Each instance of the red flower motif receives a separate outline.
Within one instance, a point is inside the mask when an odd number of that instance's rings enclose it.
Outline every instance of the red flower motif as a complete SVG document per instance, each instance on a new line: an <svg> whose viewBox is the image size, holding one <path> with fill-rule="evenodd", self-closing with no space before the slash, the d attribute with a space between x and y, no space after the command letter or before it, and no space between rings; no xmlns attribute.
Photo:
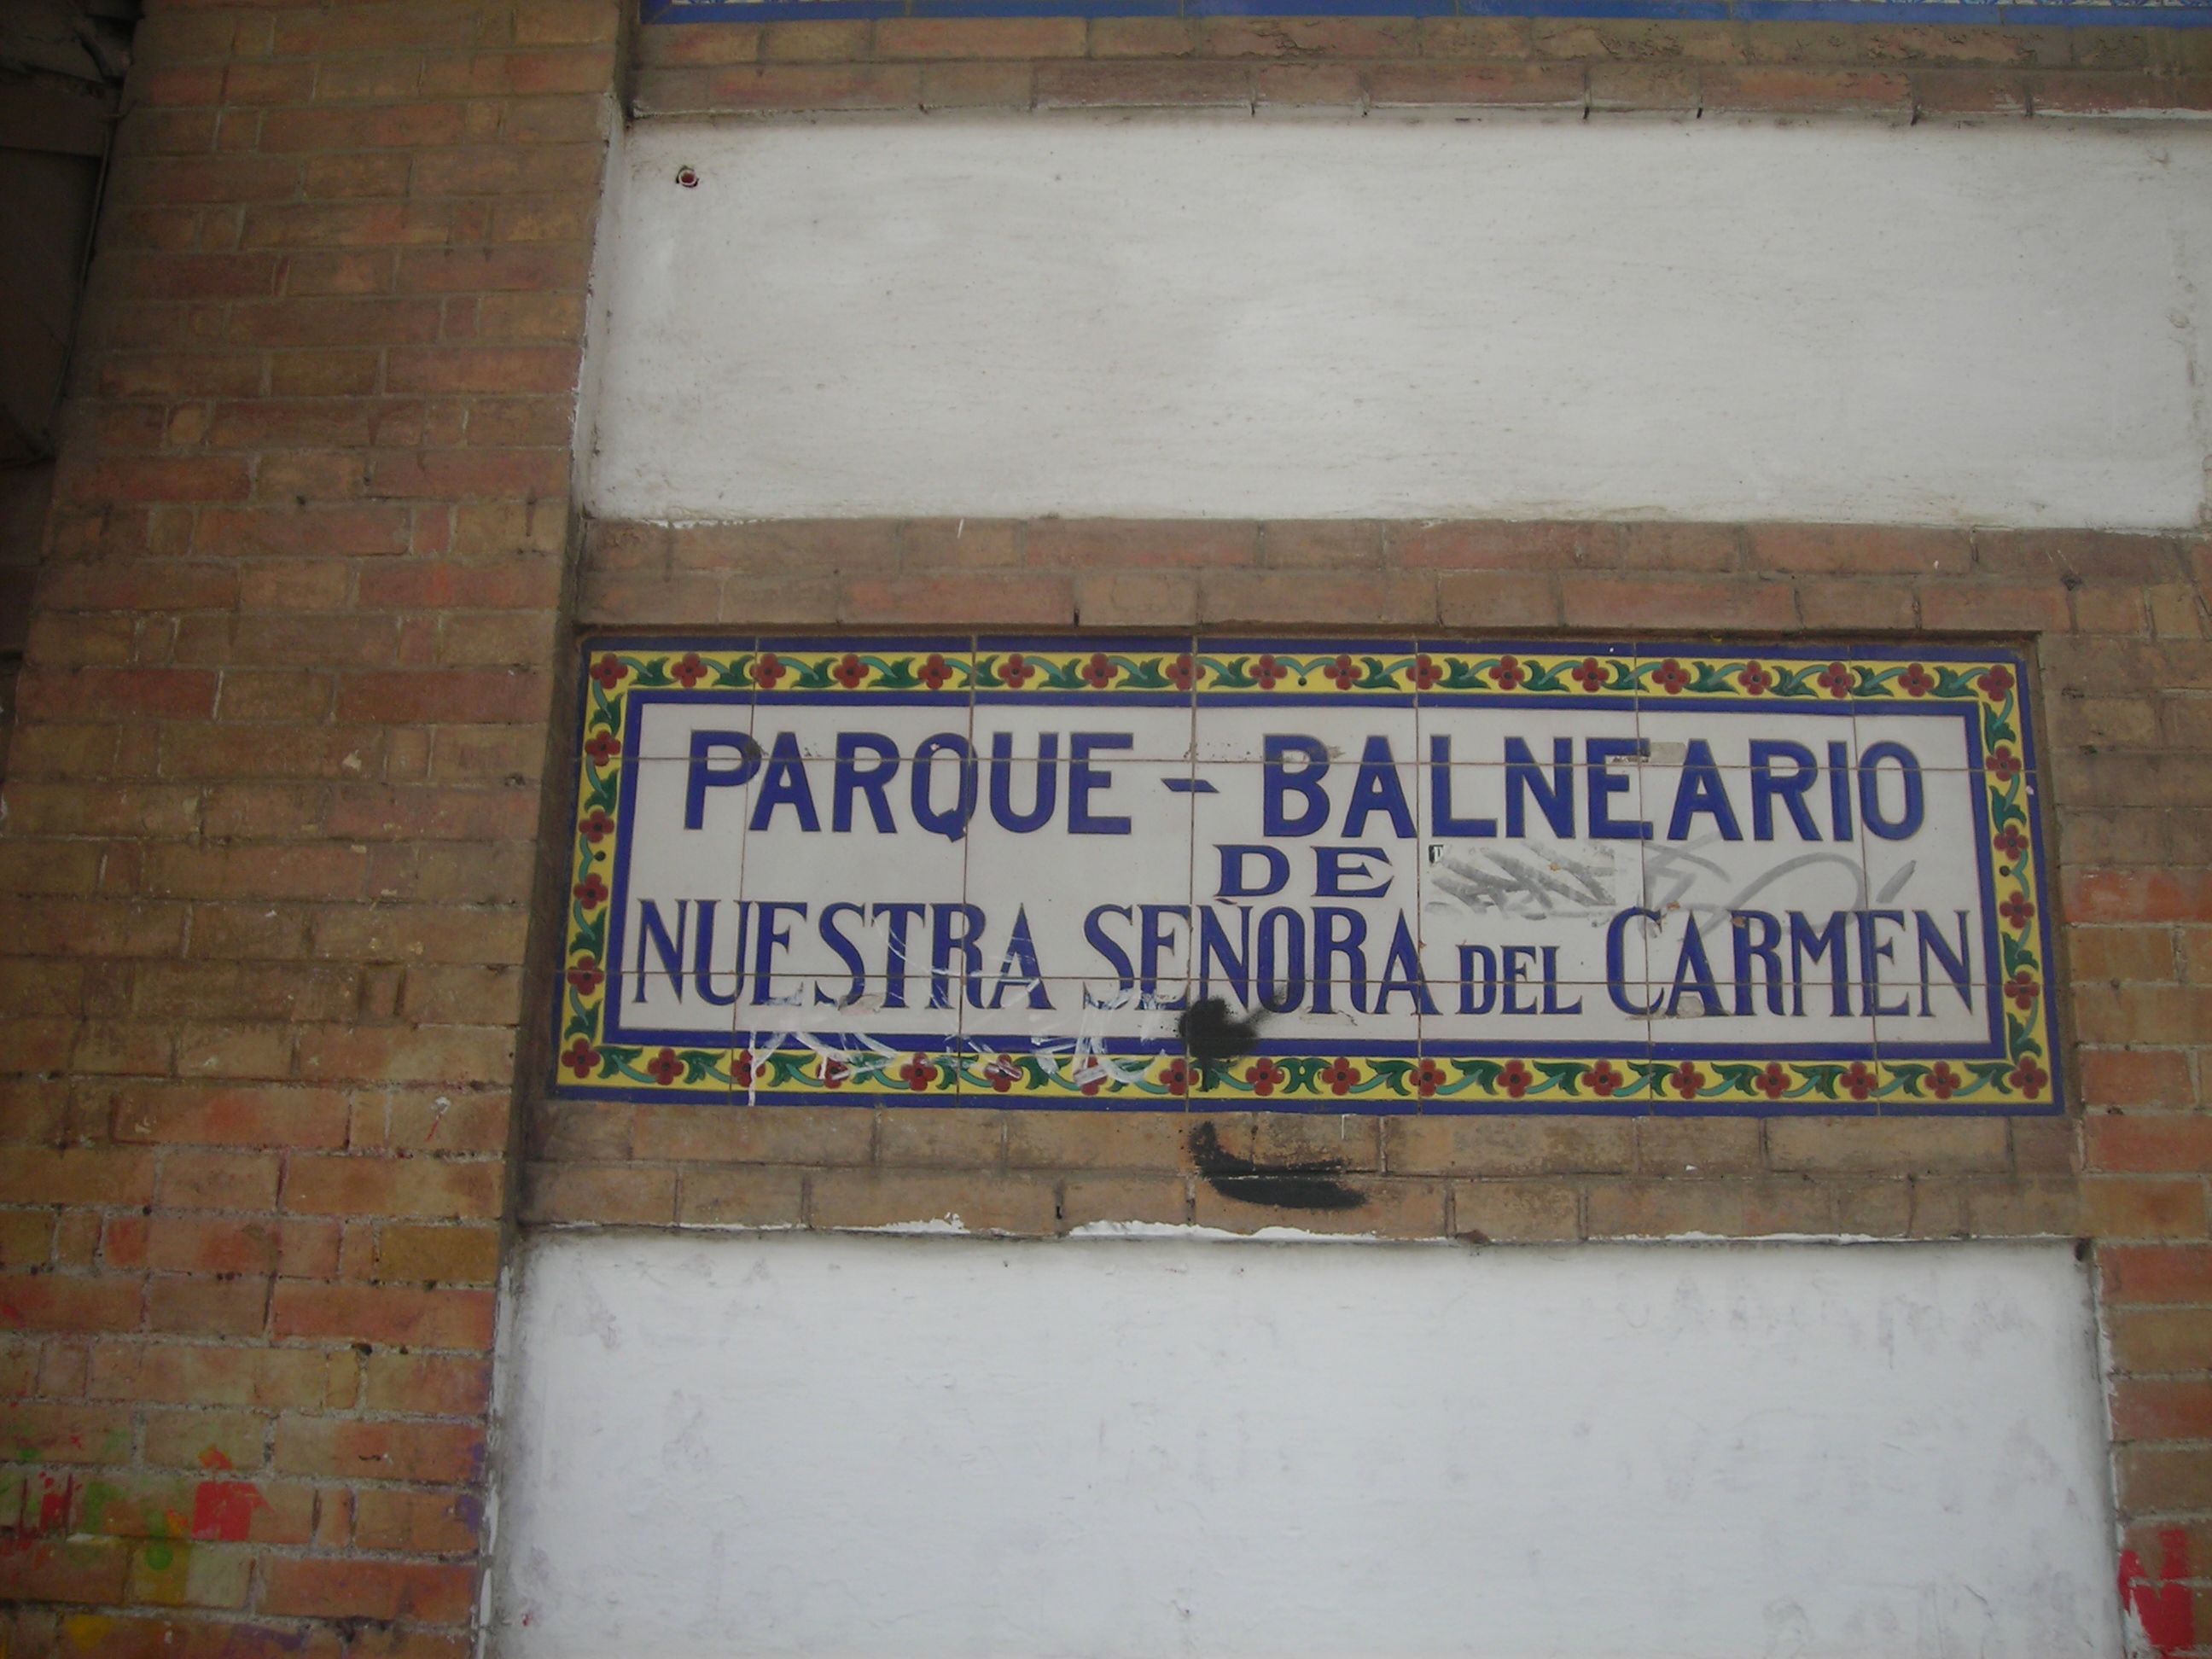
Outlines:
<svg viewBox="0 0 2212 1659"><path fill-rule="evenodd" d="M1594 1094L1601 1097L1609 1097L1627 1081L1626 1078L1616 1070L1609 1060L1601 1060L1583 1073L1580 1081Z"/></svg>
<svg viewBox="0 0 2212 1659"><path fill-rule="evenodd" d="M1253 665L1252 677L1262 690L1272 690L1276 684L1288 677L1288 670L1276 661L1271 653L1262 653Z"/></svg>
<svg viewBox="0 0 2212 1659"><path fill-rule="evenodd" d="M2022 970L2014 974L2003 988L2002 994L2011 1000L2018 1010L2024 1012L2032 1009L2040 991L2037 981Z"/></svg>
<svg viewBox="0 0 2212 1659"><path fill-rule="evenodd" d="M1985 768L1996 781L2001 785L2008 784L2019 776L2022 769L2019 757L2006 745L2000 744L1991 750L1985 760Z"/></svg>
<svg viewBox="0 0 2212 1659"><path fill-rule="evenodd" d="M707 677L709 671L697 653L688 653L673 666L671 673L688 690L692 689L698 681Z"/></svg>
<svg viewBox="0 0 2212 1659"><path fill-rule="evenodd" d="M1100 1093L1107 1079L1107 1074L1102 1068L1092 1072L1088 1079L1080 1085L1080 1092L1088 1097L1094 1097Z"/></svg>
<svg viewBox="0 0 2212 1659"><path fill-rule="evenodd" d="M817 1078L825 1088L835 1089L841 1087L853 1074L851 1064L823 1054L817 1061Z"/></svg>
<svg viewBox="0 0 2212 1659"><path fill-rule="evenodd" d="M1653 683L1670 696L1678 695L1691 683L1691 678L1676 659L1669 658L1662 662L1653 674Z"/></svg>
<svg viewBox="0 0 2212 1659"><path fill-rule="evenodd" d="M1817 684L1833 698L1840 699L1850 696L1856 686L1856 678L1851 669L1841 661L1832 661L1824 669L1818 678Z"/></svg>
<svg viewBox="0 0 2212 1659"><path fill-rule="evenodd" d="M941 654L933 653L925 660L917 676L927 687L933 691L940 689L952 676L952 669Z"/></svg>
<svg viewBox="0 0 2212 1659"><path fill-rule="evenodd" d="M1180 690L1189 690L1194 684L1196 674L1195 662L1190 653L1182 653L1168 663L1164 671L1167 678Z"/></svg>
<svg viewBox="0 0 2212 1659"><path fill-rule="evenodd" d="M1854 1099L1863 1100L1875 1091L1880 1083L1877 1076L1863 1061L1853 1060L1839 1079L1840 1085Z"/></svg>
<svg viewBox="0 0 2212 1659"><path fill-rule="evenodd" d="M1256 1095L1267 1096L1288 1081L1288 1073L1273 1061L1262 1058L1245 1072L1245 1079Z"/></svg>
<svg viewBox="0 0 2212 1659"><path fill-rule="evenodd" d="M1323 678L1331 681L1341 690L1347 690L1358 684L1363 678L1364 670L1358 665L1348 653L1340 653L1333 661L1324 665L1320 671Z"/></svg>
<svg viewBox="0 0 2212 1659"><path fill-rule="evenodd" d="M2027 850L2027 842L2021 830L2016 825L2008 825L1993 837L1992 845L2000 855L2016 863Z"/></svg>
<svg viewBox="0 0 2212 1659"><path fill-rule="evenodd" d="M599 1066L600 1057L587 1040L580 1036L561 1057L562 1063L572 1070L580 1079L588 1078Z"/></svg>
<svg viewBox="0 0 2212 1659"><path fill-rule="evenodd" d="M1915 698L1923 697L1936 688L1937 682L1919 663L1913 663L1899 676L1899 685L1909 696Z"/></svg>
<svg viewBox="0 0 2212 1659"><path fill-rule="evenodd" d="M605 902L608 896L608 890L601 878L596 872L591 872L572 889L573 896L587 910L596 908Z"/></svg>
<svg viewBox="0 0 2212 1659"><path fill-rule="evenodd" d="M753 680L761 690L773 690L787 671L787 665L782 663L774 652L763 654L750 671Z"/></svg>
<svg viewBox="0 0 2212 1659"><path fill-rule="evenodd" d="M1094 653L1080 672L1080 678L1095 690L1104 690L1110 686L1119 672L1116 665L1104 653Z"/></svg>
<svg viewBox="0 0 2212 1659"><path fill-rule="evenodd" d="M1508 1061L1500 1071L1496 1082L1510 1098L1520 1099L1535 1080L1522 1060L1516 1059Z"/></svg>
<svg viewBox="0 0 2212 1659"><path fill-rule="evenodd" d="M1162 1081L1168 1092L1175 1096L1185 1096L1189 1092L1192 1073L1188 1062L1181 1056L1170 1060L1163 1076Z"/></svg>
<svg viewBox="0 0 2212 1659"><path fill-rule="evenodd" d="M2012 691L2014 683L2014 678L2007 669L2001 665L1994 667L1978 678L1977 684L1984 697L1991 701L2001 702Z"/></svg>
<svg viewBox="0 0 2212 1659"><path fill-rule="evenodd" d="M1669 1076L1668 1081L1685 1099L1693 1098L1705 1085L1705 1074L1692 1063L1685 1060Z"/></svg>
<svg viewBox="0 0 2212 1659"><path fill-rule="evenodd" d="M1788 1073L1778 1062L1771 1062L1753 1079L1754 1086L1770 1100L1778 1099L1790 1089L1791 1080Z"/></svg>
<svg viewBox="0 0 2212 1659"><path fill-rule="evenodd" d="M866 678L867 668L856 653L847 653L831 670L831 678L849 690L857 687Z"/></svg>
<svg viewBox="0 0 2212 1659"><path fill-rule="evenodd" d="M735 1085L741 1088L750 1087L754 1080L755 1073L754 1059L749 1048L741 1051L732 1059L732 1073Z"/></svg>
<svg viewBox="0 0 2212 1659"><path fill-rule="evenodd" d="M1018 690L1036 671L1021 653L1011 653L999 667L998 676L1001 682L1009 688Z"/></svg>
<svg viewBox="0 0 2212 1659"><path fill-rule="evenodd" d="M1408 1081L1420 1097L1426 1097L1431 1096L1448 1080L1448 1075L1434 1060L1424 1057L1414 1065L1408 1075Z"/></svg>
<svg viewBox="0 0 2212 1659"><path fill-rule="evenodd" d="M605 977L597 963L595 957L586 953L567 970L567 981L578 994L588 997L595 992Z"/></svg>
<svg viewBox="0 0 2212 1659"><path fill-rule="evenodd" d="M604 766L621 753L622 746L619 741L609 732L595 732L584 746L584 752L594 765Z"/></svg>
<svg viewBox="0 0 2212 1659"><path fill-rule="evenodd" d="M672 1048L665 1048L647 1064L646 1070L660 1086L667 1086L674 1083L684 1073L685 1068Z"/></svg>
<svg viewBox="0 0 2212 1659"><path fill-rule="evenodd" d="M1430 656L1425 653L1416 655L1412 670L1412 678L1417 690L1425 690L1437 684L1443 677L1443 672Z"/></svg>
<svg viewBox="0 0 2212 1659"><path fill-rule="evenodd" d="M1939 1061L1929 1073L1925 1080L1929 1088L1938 1100L1948 1100L1966 1081L1953 1070L1948 1061Z"/></svg>
<svg viewBox="0 0 2212 1659"><path fill-rule="evenodd" d="M614 822L602 808L593 807L580 823L580 830L591 843L597 844L614 830Z"/></svg>
<svg viewBox="0 0 2212 1659"><path fill-rule="evenodd" d="M2001 917L2013 929L2025 929L2035 915L2035 907L2022 890L2015 890L1998 906Z"/></svg>
<svg viewBox="0 0 2212 1659"><path fill-rule="evenodd" d="M1338 1057L1319 1073L1319 1080L1328 1085L1334 1094L1340 1097L1350 1091L1359 1082L1359 1074L1347 1057Z"/></svg>
<svg viewBox="0 0 2212 1659"><path fill-rule="evenodd" d="M1007 1093L1023 1074L1020 1066L1010 1055L1000 1054L981 1068L983 1076L990 1082L995 1092Z"/></svg>
<svg viewBox="0 0 2212 1659"><path fill-rule="evenodd" d="M1611 682L1610 672L1594 657L1586 657L1582 663L1571 670L1571 674L1586 693L1594 693L1604 690Z"/></svg>
<svg viewBox="0 0 2212 1659"><path fill-rule="evenodd" d="M936 1079L939 1072L922 1054L916 1053L908 1062L900 1067L896 1074L898 1079L907 1085L910 1091L916 1092L927 1091Z"/></svg>
<svg viewBox="0 0 2212 1659"><path fill-rule="evenodd" d="M2048 1075L2032 1055L2022 1059L2020 1064L2010 1075L2009 1081L2022 1095L2032 1095L2041 1091L2050 1080Z"/></svg>
<svg viewBox="0 0 2212 1659"><path fill-rule="evenodd" d="M1756 661L1747 664L1736 677L1739 686L1747 693L1753 696L1763 695L1775 684L1775 675Z"/></svg>
<svg viewBox="0 0 2212 1659"><path fill-rule="evenodd" d="M1502 658L1489 672L1491 680L1501 690L1510 690L1517 688L1526 678L1525 672L1515 656L1509 654Z"/></svg>
<svg viewBox="0 0 2212 1659"><path fill-rule="evenodd" d="M591 678L605 691L611 692L631 671L611 653L602 656L592 666L590 672Z"/></svg>

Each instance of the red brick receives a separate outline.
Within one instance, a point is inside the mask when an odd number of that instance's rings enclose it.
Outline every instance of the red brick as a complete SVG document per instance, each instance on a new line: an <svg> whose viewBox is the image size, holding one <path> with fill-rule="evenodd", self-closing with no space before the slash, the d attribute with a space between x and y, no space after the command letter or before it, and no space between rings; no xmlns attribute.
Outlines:
<svg viewBox="0 0 2212 1659"><path fill-rule="evenodd" d="M1087 28L1083 19L1073 16L994 19L884 18L875 25L875 55L880 58L969 58L1082 57L1086 50Z"/></svg>
<svg viewBox="0 0 2212 1659"><path fill-rule="evenodd" d="M27 1329L93 1333L134 1330L140 1325L143 1281L132 1277L78 1278L57 1275L0 1275L0 1331Z"/></svg>
<svg viewBox="0 0 2212 1659"><path fill-rule="evenodd" d="M290 1160L284 1185L283 1206L295 1213L462 1218L496 1216L502 1196L502 1170L499 1164L434 1158L356 1157L300 1157Z"/></svg>
<svg viewBox="0 0 2212 1659"><path fill-rule="evenodd" d="M2199 1117L2148 1117L2138 1115L2097 1115L2086 1119L2087 1160L2090 1169L2117 1172L2172 1173L2212 1170L2212 1119Z"/></svg>
<svg viewBox="0 0 2212 1659"><path fill-rule="evenodd" d="M1037 70L1036 94L1038 108L1249 106L1254 97L1251 70L1240 64L1177 61L1145 62L1123 60L1041 64Z"/></svg>
<svg viewBox="0 0 2212 1659"><path fill-rule="evenodd" d="M1032 523L1027 530L1025 558L1030 565L1058 568L1200 568L1252 564L1257 556L1258 527L1251 524L1164 523L1134 520L1050 520Z"/></svg>
<svg viewBox="0 0 2212 1659"><path fill-rule="evenodd" d="M1603 559L1593 549L1610 549L1610 528L1577 522L1528 521L1456 521L1394 527L1390 537L1393 561L1405 568L1558 570Z"/></svg>
<svg viewBox="0 0 2212 1659"><path fill-rule="evenodd" d="M1370 99L1375 106L1475 106L1542 107L1577 106L1586 100L1585 72L1579 64L1451 64L1427 61L1378 64L1367 73Z"/></svg>
<svg viewBox="0 0 2212 1659"><path fill-rule="evenodd" d="M158 1143L244 1146L337 1146L344 1144L349 1112L343 1097L334 1091L300 1089L198 1088L187 1085L171 1087L132 1087L118 1097L114 1131L119 1139Z"/></svg>
<svg viewBox="0 0 2212 1659"><path fill-rule="evenodd" d="M2212 1304L2212 1248L2182 1245L2161 1247L2100 1245L2097 1257L2103 1280L2105 1300L2112 1304L2187 1303Z"/></svg>
<svg viewBox="0 0 2212 1659"><path fill-rule="evenodd" d="M422 1290L279 1281L273 1297L274 1331L278 1337L319 1337L481 1351L489 1349L494 1310L491 1292L474 1290Z"/></svg>
<svg viewBox="0 0 2212 1659"><path fill-rule="evenodd" d="M2108 869L2067 872L2063 884L2063 898L2067 920L2076 922L2124 921L2212 921L2212 872Z"/></svg>
<svg viewBox="0 0 2212 1659"><path fill-rule="evenodd" d="M277 1558L265 1562L262 1611L271 1614L335 1619L416 1620L433 1624L459 1624L466 1619L473 1595L474 1572L468 1565L419 1565L319 1558Z"/></svg>
<svg viewBox="0 0 2212 1659"><path fill-rule="evenodd" d="M1705 70L1700 77L1705 109L1790 112L1832 112L1910 113L1912 86L1907 76L1857 70L1818 70L1778 67Z"/></svg>
<svg viewBox="0 0 2212 1659"><path fill-rule="evenodd" d="M279 1421L276 1443L276 1467L283 1473L318 1478L392 1480L426 1482L458 1482L476 1480L482 1473L484 1453L483 1431L474 1424L367 1421L320 1415L289 1414Z"/></svg>

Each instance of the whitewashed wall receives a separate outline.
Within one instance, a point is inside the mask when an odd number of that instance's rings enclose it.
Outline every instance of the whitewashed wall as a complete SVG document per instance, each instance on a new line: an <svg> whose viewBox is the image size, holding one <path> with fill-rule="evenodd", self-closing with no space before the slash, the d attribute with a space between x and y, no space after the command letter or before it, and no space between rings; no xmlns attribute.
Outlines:
<svg viewBox="0 0 2212 1659"><path fill-rule="evenodd" d="M2195 524L2203 509L2211 372L2194 373L2212 293L2212 133L2197 128L2012 123L1969 127L1706 121L1103 119L1074 116L641 127L632 135L624 225L604 287L612 313L593 501L601 514L657 518L802 515L1610 516L2159 527Z"/></svg>
<svg viewBox="0 0 2212 1659"><path fill-rule="evenodd" d="M1082 1654L1097 1659L1603 1656L1711 1659L2045 1659L2118 1654L2102 1424L2086 1277L2066 1245L1596 1247L1555 1250L1130 1239L1012 1243L942 1237L552 1234L529 1244L510 1318L494 1644L508 1659L635 1654L942 1659Z"/></svg>

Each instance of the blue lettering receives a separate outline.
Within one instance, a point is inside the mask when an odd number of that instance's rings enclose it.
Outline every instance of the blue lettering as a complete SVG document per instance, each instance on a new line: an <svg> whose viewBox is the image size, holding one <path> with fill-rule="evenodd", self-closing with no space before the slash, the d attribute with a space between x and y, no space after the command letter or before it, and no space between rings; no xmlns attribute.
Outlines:
<svg viewBox="0 0 2212 1659"><path fill-rule="evenodd" d="M1497 820L1491 818L1457 818L1453 812L1453 776L1450 756L1451 738L1438 734L1431 738L1431 834L1439 837L1459 838L1494 837L1498 832Z"/></svg>
<svg viewBox="0 0 2212 1659"><path fill-rule="evenodd" d="M866 797L875 830L882 834L896 833L896 824L886 797L887 787L898 768L897 750L891 740L883 735L864 732L840 732L833 781L832 833L850 833L854 821L854 797L857 793ZM863 769L854 763L863 752L872 755L880 764Z"/></svg>
<svg viewBox="0 0 2212 1659"><path fill-rule="evenodd" d="M1363 834L1367 819L1378 811L1387 815L1398 838L1413 839L1416 833L1412 814L1396 768L1389 738L1377 735L1366 738L1360 763L1351 794L1341 834L1349 838Z"/></svg>
<svg viewBox="0 0 2212 1659"><path fill-rule="evenodd" d="M1090 810L1091 792L1111 787L1111 773L1086 764L1088 757L1096 750L1133 748L1132 734L1082 733L1072 734L1069 773L1069 833L1079 835L1129 835L1132 824L1127 817L1094 817Z"/></svg>
<svg viewBox="0 0 2212 1659"><path fill-rule="evenodd" d="M1822 839L1804 800L1818 776L1819 764L1810 750L1802 744L1783 740L1752 739L1750 745L1752 809L1754 840L1773 840L1773 806L1778 799L1787 811L1800 838L1808 842ZM1776 776L1771 769L1775 760L1788 760L1794 769L1789 775Z"/></svg>
<svg viewBox="0 0 2212 1659"><path fill-rule="evenodd" d="M688 831L702 828L706 793L710 788L738 787L750 780L758 769L762 760L758 747L748 734L716 731L695 731L691 732L684 826ZM741 757L736 767L716 769L708 763L716 750L736 750Z"/></svg>
<svg viewBox="0 0 2212 1659"><path fill-rule="evenodd" d="M1330 805L1321 782L1329 769L1325 747L1311 737L1271 735L1263 739L1263 833L1269 837L1302 837L1315 834L1323 827ZM1304 808L1294 818L1285 811L1286 797L1294 794L1304 799ZM1283 762L1292 755L1304 758L1306 764L1294 771L1285 771Z"/></svg>
<svg viewBox="0 0 2212 1659"><path fill-rule="evenodd" d="M1224 897L1252 897L1270 896L1281 890L1290 879L1290 860L1281 850L1263 845L1216 844L1220 860L1220 879L1216 896ZM1244 873L1245 860L1257 856L1268 870L1265 885L1250 885Z"/></svg>
<svg viewBox="0 0 2212 1659"><path fill-rule="evenodd" d="M1921 769L1916 757L1899 743L1886 741L1869 745L1862 754L1859 769L1859 814L1869 831L1881 838L1893 841L1909 838L1921 827L1924 815L1924 793ZM1898 763L1904 786L1903 816L1893 822L1884 816L1879 793L1877 765L1888 759Z"/></svg>
<svg viewBox="0 0 2212 1659"><path fill-rule="evenodd" d="M1506 763L1506 836L1522 838L1525 833L1524 795L1532 795L1554 834L1570 839L1575 836L1575 813L1572 788L1572 740L1560 738L1553 741L1553 782L1548 787L1524 739L1507 737L1503 745Z"/></svg>
<svg viewBox="0 0 2212 1659"><path fill-rule="evenodd" d="M817 1002L847 1007L860 1000L865 994L865 966L861 955L850 939L835 924L838 915L848 912L866 921L866 914L861 905L848 902L836 902L825 906L818 919L818 935L840 959L851 976L849 988L842 998L833 998L823 992L817 981L814 996Z"/></svg>
<svg viewBox="0 0 2212 1659"><path fill-rule="evenodd" d="M1640 738L1593 738L1586 741L1587 789L1590 836L1594 838L1650 839L1653 830L1649 822L1614 820L1610 815L1608 803L1610 796L1628 792L1631 780L1613 773L1609 764L1619 759L1642 758L1649 754L1649 743Z"/></svg>
<svg viewBox="0 0 2212 1659"><path fill-rule="evenodd" d="M1368 897L1386 895L1395 878L1395 872L1389 872L1386 850L1372 847L1345 847L1316 846L1316 896ZM1384 860L1385 872L1380 876L1380 885L1352 888L1344 884L1348 881L1376 881L1377 872L1365 865L1367 860Z"/></svg>
<svg viewBox="0 0 2212 1659"><path fill-rule="evenodd" d="M911 765L911 805L915 819L922 828L955 842L963 838L976 803L977 787L976 768L972 750L965 737L947 733L932 736L917 747ZM932 786L934 758L941 753L955 757L958 790L956 810L942 812L933 805Z"/></svg>
<svg viewBox="0 0 2212 1659"><path fill-rule="evenodd" d="M754 833L771 828L774 811L780 805L789 805L794 808L802 830L818 833L819 821L804 759L800 756L795 734L787 731L778 734L756 799L749 828Z"/></svg>
<svg viewBox="0 0 2212 1659"><path fill-rule="evenodd" d="M1732 842L1742 839L1742 834L1707 740L1697 739L1689 742L1666 838L1673 842L1688 838L1692 817L1700 815L1711 816L1723 837ZM1592 815L1594 821L1597 813L1594 805Z"/></svg>
<svg viewBox="0 0 2212 1659"><path fill-rule="evenodd" d="M1644 1006L1629 1000L1626 992L1625 930L1632 921L1640 918L1657 924L1662 919L1658 912L1642 907L1632 907L1619 912L1608 925L1606 946L1606 965L1608 993L1616 1007L1634 1018L1648 1017L1660 1006L1657 1000Z"/></svg>
<svg viewBox="0 0 2212 1659"><path fill-rule="evenodd" d="M1115 973L1120 991L1125 994L1133 989L1135 981L1133 966L1125 951L1104 933L1102 920L1108 915L1117 915L1126 921L1133 920L1133 911L1127 906L1101 905L1093 908L1086 917L1084 928L1085 939Z"/></svg>
<svg viewBox="0 0 2212 1659"><path fill-rule="evenodd" d="M1495 1004L1498 994L1496 957L1490 948L1480 945L1462 945L1459 947L1459 974L1461 991L1460 1013L1463 1015L1488 1014ZM1474 998L1474 963L1477 957L1481 960L1482 996L1479 1005Z"/></svg>
<svg viewBox="0 0 2212 1659"><path fill-rule="evenodd" d="M1016 764L1012 756L1012 734L1000 732L993 735L989 803L993 818L1004 828L1016 834L1031 833L1048 822L1056 806L1058 778L1058 734L1040 734L1032 807L1029 812L1017 815L1012 805L1012 781Z"/></svg>

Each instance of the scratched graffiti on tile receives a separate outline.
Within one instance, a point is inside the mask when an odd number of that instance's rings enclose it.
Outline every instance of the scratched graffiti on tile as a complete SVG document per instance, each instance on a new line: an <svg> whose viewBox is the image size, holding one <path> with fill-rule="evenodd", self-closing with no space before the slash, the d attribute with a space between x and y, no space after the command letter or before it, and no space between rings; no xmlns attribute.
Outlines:
<svg viewBox="0 0 2212 1659"><path fill-rule="evenodd" d="M587 652L556 1088L578 1097L1172 1109L1189 1104L1376 1112L2053 1112L2060 1108L2044 971L2049 955L2032 740L2019 661L2002 652L1809 653L1608 645L896 637L831 641L599 640ZM1248 1054L1187 1043L1188 1009L1210 1003L1213 1029L1248 1031Z"/></svg>

